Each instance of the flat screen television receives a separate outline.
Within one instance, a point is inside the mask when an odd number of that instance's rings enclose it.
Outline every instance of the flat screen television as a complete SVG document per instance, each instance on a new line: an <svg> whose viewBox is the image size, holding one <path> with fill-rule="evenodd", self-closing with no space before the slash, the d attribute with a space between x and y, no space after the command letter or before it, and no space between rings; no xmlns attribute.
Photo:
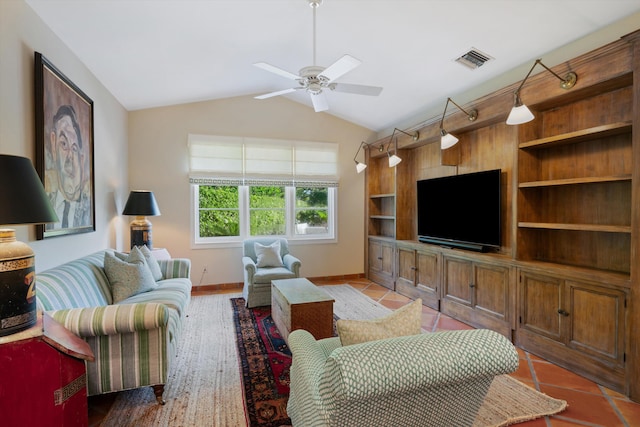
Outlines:
<svg viewBox="0 0 640 427"><path fill-rule="evenodd" d="M477 251L488 251L500 248L501 242L501 169L417 181L417 214L418 240L422 242L454 247L464 248Z"/></svg>

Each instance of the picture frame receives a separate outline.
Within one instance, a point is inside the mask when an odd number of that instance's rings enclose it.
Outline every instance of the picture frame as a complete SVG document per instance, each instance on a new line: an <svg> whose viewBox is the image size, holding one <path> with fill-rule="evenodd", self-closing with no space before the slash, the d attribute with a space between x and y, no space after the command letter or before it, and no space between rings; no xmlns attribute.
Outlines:
<svg viewBox="0 0 640 427"><path fill-rule="evenodd" d="M35 137L36 159L35 166L59 220L57 223L37 225L37 240L60 236L91 232L95 231L95 189L94 166L94 114L93 101L77 86L39 52L35 52Z"/></svg>

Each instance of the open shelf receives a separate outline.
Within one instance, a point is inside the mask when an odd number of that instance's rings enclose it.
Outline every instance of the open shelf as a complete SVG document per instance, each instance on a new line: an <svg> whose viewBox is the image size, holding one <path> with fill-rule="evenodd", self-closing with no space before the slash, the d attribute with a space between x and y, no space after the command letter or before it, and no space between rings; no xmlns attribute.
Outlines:
<svg viewBox="0 0 640 427"><path fill-rule="evenodd" d="M536 188L554 186L571 185L584 184L601 183L623 181L631 181L631 174L623 174L625 175L609 176L588 177L576 178L560 179L536 181L522 182L519 184L519 188Z"/></svg>
<svg viewBox="0 0 640 427"><path fill-rule="evenodd" d="M559 230L585 231L594 232L624 233L631 233L631 227L629 226L608 225L588 224L557 223L522 222L519 222L517 227L525 228Z"/></svg>
<svg viewBox="0 0 640 427"><path fill-rule="evenodd" d="M562 145L577 143L597 138L601 138L630 132L632 127L631 121L624 121L583 129L578 131L561 134L544 138L527 141L519 144L519 148L526 149L546 148L551 146Z"/></svg>

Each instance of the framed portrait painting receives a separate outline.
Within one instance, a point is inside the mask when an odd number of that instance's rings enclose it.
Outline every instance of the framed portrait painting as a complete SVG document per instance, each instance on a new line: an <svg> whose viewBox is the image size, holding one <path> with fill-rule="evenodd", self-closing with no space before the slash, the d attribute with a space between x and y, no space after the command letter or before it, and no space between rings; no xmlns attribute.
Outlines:
<svg viewBox="0 0 640 427"><path fill-rule="evenodd" d="M95 231L94 156L94 134L93 101L41 54L41 53L35 52L35 103L36 169L42 180L46 192L58 217L59 222L37 226L37 239L45 239L51 237Z"/></svg>

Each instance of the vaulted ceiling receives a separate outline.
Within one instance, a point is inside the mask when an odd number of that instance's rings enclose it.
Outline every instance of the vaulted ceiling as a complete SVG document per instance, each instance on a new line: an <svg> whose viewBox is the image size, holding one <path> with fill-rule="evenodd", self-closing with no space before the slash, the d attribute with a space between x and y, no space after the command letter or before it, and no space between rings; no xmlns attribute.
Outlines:
<svg viewBox="0 0 640 427"><path fill-rule="evenodd" d="M306 0L25 0L43 20L128 110L247 95L257 95L298 86L297 82L253 66L257 62L264 62L297 75L302 67L313 65L327 67L347 53L363 62L336 82L378 86L384 88L378 97L327 91L328 113L376 131L387 129L437 107L443 108L448 96L464 98L465 93L517 67L530 66L536 58L640 11L640 2L635 0L324 0L316 10L316 32L313 31L313 10ZM493 58L478 68L472 69L454 61L472 48ZM281 96L311 106L310 97L303 89ZM525 77L520 76L504 83L509 84ZM314 33L316 58L314 65ZM268 103L269 99L254 101Z"/></svg>

